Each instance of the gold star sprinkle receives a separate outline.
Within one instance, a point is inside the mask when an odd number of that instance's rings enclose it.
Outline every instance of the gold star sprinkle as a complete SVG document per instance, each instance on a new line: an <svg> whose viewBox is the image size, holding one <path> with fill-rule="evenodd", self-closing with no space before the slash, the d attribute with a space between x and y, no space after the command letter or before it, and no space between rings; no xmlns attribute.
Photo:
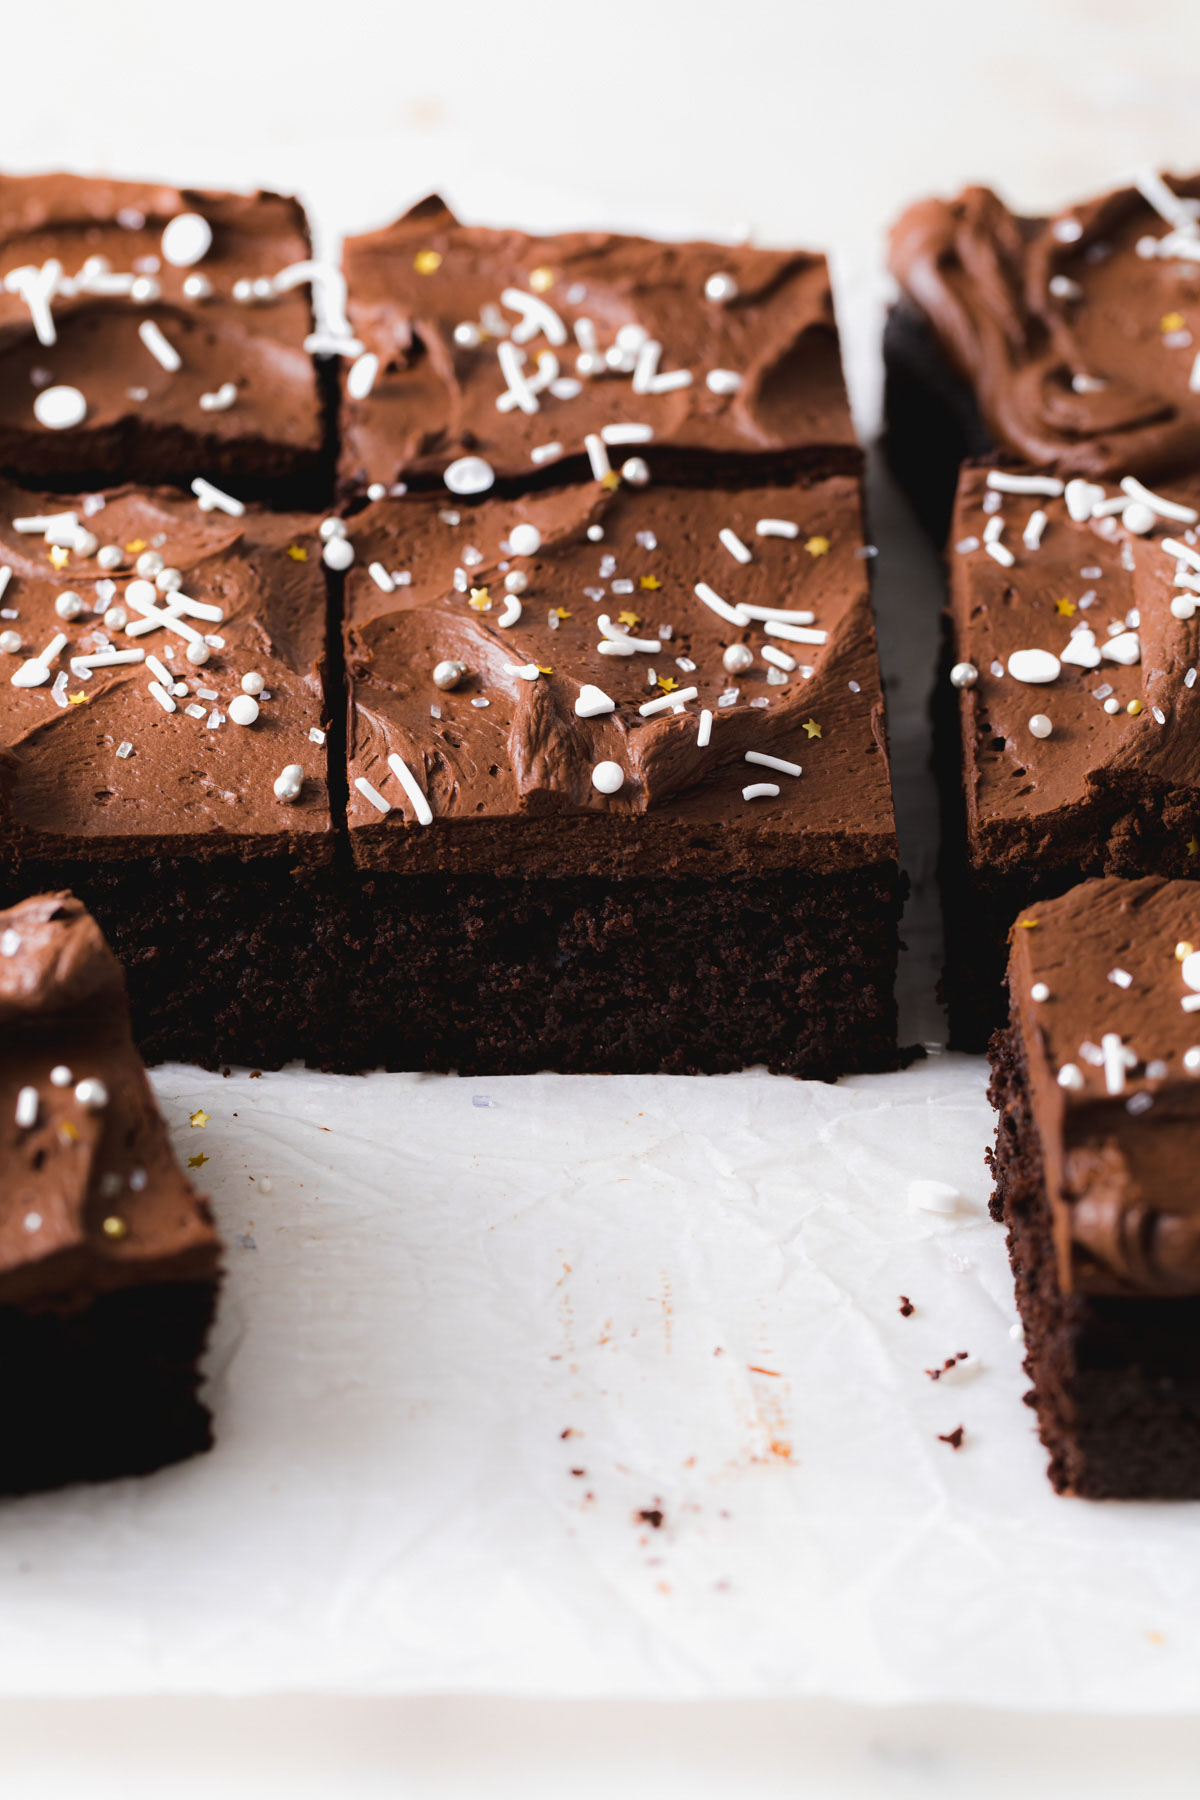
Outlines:
<svg viewBox="0 0 1200 1800"><path fill-rule="evenodd" d="M631 611L623 611L618 614L618 622L623 625L633 628L637 627L641 622L640 616Z"/></svg>
<svg viewBox="0 0 1200 1800"><path fill-rule="evenodd" d="M88 704L89 699L89 695L82 691L66 695L70 705L75 706Z"/></svg>
<svg viewBox="0 0 1200 1800"><path fill-rule="evenodd" d="M120 1241L128 1235L128 1225L124 1219L116 1215L110 1215L103 1220L102 1227L103 1234L112 1241Z"/></svg>
<svg viewBox="0 0 1200 1800"><path fill-rule="evenodd" d="M484 612L491 609L491 602L488 587L470 589L469 603L470 607L478 612Z"/></svg>
<svg viewBox="0 0 1200 1800"><path fill-rule="evenodd" d="M831 547L831 542L825 535L815 535L806 540L805 547L808 553L814 557L826 555Z"/></svg>
<svg viewBox="0 0 1200 1800"><path fill-rule="evenodd" d="M657 684L660 690L664 693L669 693L673 691L678 687L678 683L675 678L668 676L659 676L657 679Z"/></svg>
<svg viewBox="0 0 1200 1800"><path fill-rule="evenodd" d="M147 548L147 544L144 539L138 538L126 544L125 548L127 553L134 555L139 554Z"/></svg>
<svg viewBox="0 0 1200 1800"><path fill-rule="evenodd" d="M1027 930L1037 929L1039 923L1038 919L1026 918L1018 921L1019 928Z"/></svg>
<svg viewBox="0 0 1200 1800"><path fill-rule="evenodd" d="M210 1120L210 1116L202 1107L191 1115L189 1121L191 1128L205 1128Z"/></svg>
<svg viewBox="0 0 1200 1800"><path fill-rule="evenodd" d="M62 570L68 565L69 553L66 548L59 546L53 546L49 552L49 560L53 568L57 570Z"/></svg>
<svg viewBox="0 0 1200 1800"><path fill-rule="evenodd" d="M1056 610L1057 614L1067 617L1073 616L1077 609L1075 604L1069 598L1063 597L1056 600Z"/></svg>
<svg viewBox="0 0 1200 1800"><path fill-rule="evenodd" d="M531 271L529 278L529 284L532 290L539 293L544 293L554 286L554 274L548 267L542 266Z"/></svg>
<svg viewBox="0 0 1200 1800"><path fill-rule="evenodd" d="M1174 956L1177 961L1182 962L1195 951L1192 943L1186 940L1182 940L1175 946Z"/></svg>
<svg viewBox="0 0 1200 1800"><path fill-rule="evenodd" d="M287 547L287 555L294 561L300 563L308 560L308 549L299 544L293 543Z"/></svg>
<svg viewBox="0 0 1200 1800"><path fill-rule="evenodd" d="M640 586L643 590L652 591L656 591L660 589L662 585L659 579L653 575L647 575L640 578Z"/></svg>
<svg viewBox="0 0 1200 1800"><path fill-rule="evenodd" d="M537 668L540 674L548 676L554 672L551 666L535 665Z"/></svg>
<svg viewBox="0 0 1200 1800"><path fill-rule="evenodd" d="M434 250L427 249L418 252L414 258L414 270L421 275L430 275L436 272L441 267L442 257L440 253Z"/></svg>
<svg viewBox="0 0 1200 1800"><path fill-rule="evenodd" d="M1173 333L1185 329L1185 319L1179 311L1171 311L1163 315L1160 324L1160 328L1163 333Z"/></svg>
<svg viewBox="0 0 1200 1800"><path fill-rule="evenodd" d="M77 1142L79 1139L79 1132L72 1122L68 1121L64 1121L60 1128L60 1137L65 1142Z"/></svg>
<svg viewBox="0 0 1200 1800"><path fill-rule="evenodd" d="M553 609L553 614L561 621L568 619L572 616L572 612L560 606Z"/></svg>
<svg viewBox="0 0 1200 1800"><path fill-rule="evenodd" d="M601 480L600 484L604 490L614 493L620 484L620 476L616 471L610 470Z"/></svg>
<svg viewBox="0 0 1200 1800"><path fill-rule="evenodd" d="M810 717L809 719L803 722L803 727L809 739L819 739L822 735L822 729L820 725Z"/></svg>
<svg viewBox="0 0 1200 1800"><path fill-rule="evenodd" d="M1200 850L1200 840L1193 834L1186 846L1186 852L1189 857L1194 857Z"/></svg>
<svg viewBox="0 0 1200 1800"><path fill-rule="evenodd" d="M205 1153L201 1152L193 1156L188 1157L186 1165L190 1168L198 1168L203 1166L209 1159Z"/></svg>
<svg viewBox="0 0 1200 1800"><path fill-rule="evenodd" d="M1127 714L1133 717L1139 716L1143 709L1142 702L1138 699L1133 699L1128 704L1126 708Z"/></svg>

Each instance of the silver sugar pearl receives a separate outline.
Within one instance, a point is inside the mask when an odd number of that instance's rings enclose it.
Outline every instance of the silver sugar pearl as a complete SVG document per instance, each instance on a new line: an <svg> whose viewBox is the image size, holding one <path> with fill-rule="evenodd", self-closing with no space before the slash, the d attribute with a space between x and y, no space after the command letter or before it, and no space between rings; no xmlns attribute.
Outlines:
<svg viewBox="0 0 1200 1800"><path fill-rule="evenodd" d="M432 677L435 686L443 690L450 690L457 686L466 674L466 665L457 660L445 660L438 663L433 670Z"/></svg>

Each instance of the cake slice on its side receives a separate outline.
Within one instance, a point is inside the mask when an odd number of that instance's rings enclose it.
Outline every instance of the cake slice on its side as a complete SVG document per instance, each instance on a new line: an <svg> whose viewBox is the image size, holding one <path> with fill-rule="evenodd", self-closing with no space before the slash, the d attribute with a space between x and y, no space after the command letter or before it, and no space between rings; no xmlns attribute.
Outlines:
<svg viewBox="0 0 1200 1800"><path fill-rule="evenodd" d="M1040 1435L1050 1454L1050 1478L1058 1490L1096 1498L1200 1498L1200 948L1200 888L1194 882L1094 880L1024 912L1013 927L1009 965L1010 1023L993 1041L991 1098L998 1112L993 1213L1006 1224Z"/></svg>
<svg viewBox="0 0 1200 1800"><path fill-rule="evenodd" d="M91 917L73 896L40 895L0 913L0 1492L11 1493L146 1472L209 1447L210 1416L198 1397L198 1370L218 1291L220 1248L208 1207L176 1165L161 1116L131 1038L122 972Z"/></svg>

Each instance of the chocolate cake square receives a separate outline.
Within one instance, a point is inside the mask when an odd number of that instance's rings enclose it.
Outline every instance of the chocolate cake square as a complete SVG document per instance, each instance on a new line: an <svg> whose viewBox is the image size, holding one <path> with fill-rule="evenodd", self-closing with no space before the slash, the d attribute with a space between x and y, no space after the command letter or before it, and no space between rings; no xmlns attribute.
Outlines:
<svg viewBox="0 0 1200 1800"><path fill-rule="evenodd" d="M993 1042L991 1098L998 1111L993 1212L1006 1223L1038 1426L1056 1489L1096 1498L1200 1498L1200 1004L1200 889L1194 882L1093 880L1021 914L1013 928L1008 972L1010 1024Z"/></svg>
<svg viewBox="0 0 1200 1800"><path fill-rule="evenodd" d="M978 1050L1001 1019L1006 931L1018 909L1099 875L1200 875L1200 697L1196 685L1200 654L1200 536L1200 478L1152 490L1128 476L1119 485L969 466L962 472L949 548L950 590L944 665L936 697L937 760L944 801L942 867L947 939L946 994L954 1043Z"/></svg>
<svg viewBox="0 0 1200 1800"><path fill-rule="evenodd" d="M895 1065L894 983L901 890L857 478L837 475L808 485L711 490L609 480L458 507L437 496L379 501L347 521L344 631L348 691L347 828L363 909L346 967L345 1028L365 1064L469 1070L724 1071L755 1063L815 1077Z"/></svg>
<svg viewBox="0 0 1200 1800"><path fill-rule="evenodd" d="M464 225L434 196L383 229L348 239L343 255L357 356L345 366L340 481L350 495L371 486L447 487L458 496L570 482L602 471L601 461L645 463L659 479L762 482L797 470L854 471L859 459L842 374L826 261L819 254L704 243L663 243L596 230L547 237Z"/></svg>
<svg viewBox="0 0 1200 1800"><path fill-rule="evenodd" d="M147 1472L210 1446L210 1415L198 1396L199 1370L220 1280L220 1247L207 1204L180 1170L132 1039L120 968L82 904L69 894L46 894L0 912L0 1492L8 1494Z"/></svg>
<svg viewBox="0 0 1200 1800"><path fill-rule="evenodd" d="M37 888L69 886L90 905L128 971L138 1040L149 1057L272 1064L319 1051L321 1032L336 1030L322 975L331 896L322 876L334 858L326 746L326 594L317 519L153 490L125 487L64 500L0 484L0 901Z"/></svg>
<svg viewBox="0 0 1200 1800"><path fill-rule="evenodd" d="M890 263L901 290L885 336L888 434L892 464L940 542L945 536L959 462L992 453L1067 475L1108 482L1126 474L1153 481L1184 475L1200 465L1200 176L1164 178L1148 170L1136 182L1043 219L1017 216L988 188L970 187L952 201L928 200L910 208L892 229Z"/></svg>
<svg viewBox="0 0 1200 1800"><path fill-rule="evenodd" d="M310 288L322 272L312 263L309 228L298 201L271 193L229 194L58 174L0 177L0 468L27 484L68 490L129 480L186 486L199 475L244 497L260 497L293 507L322 502L331 478L326 396L311 350L323 344L315 338ZM331 269L324 283L336 317L338 279Z"/></svg>

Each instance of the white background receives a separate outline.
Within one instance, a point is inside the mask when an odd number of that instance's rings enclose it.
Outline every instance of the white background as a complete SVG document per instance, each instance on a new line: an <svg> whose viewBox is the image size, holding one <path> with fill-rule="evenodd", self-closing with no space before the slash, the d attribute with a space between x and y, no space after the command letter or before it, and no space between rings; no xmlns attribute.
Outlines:
<svg viewBox="0 0 1200 1800"><path fill-rule="evenodd" d="M754 1077L728 1084L474 1083L495 1105L472 1109L466 1083L241 1079L214 1088L206 1144L233 1271L213 1364L222 1448L207 1462L135 1487L11 1508L0 1522L0 1690L0 1758L13 1793L490 1794L847 1794L1192 1793L1199 1736L1192 1719L1104 1718L1120 1706L1188 1708L1197 1689L1195 1509L1082 1508L1050 1499L1021 1408L1002 1252L982 1216L987 1115L979 1067L933 1062L907 1079L816 1090ZM550 227L592 222L833 247L859 426L876 427L884 226L911 196L985 178L1024 206L1056 205L1142 163L1197 166L1199 14L1189 0L797 4L426 5L90 4L64 0L0 24L0 163L300 189L328 235L382 220L435 185L466 215ZM874 526L907 864L920 877L930 852L919 687L932 650L933 568L876 470ZM537 1430L556 1408L610 1455L574 1539ZM725 1320L739 1381L695 1380L704 1296L722 1292L733 1222L742 1292L770 1298ZM630 1192L598 1169L582 1208L564 1205L545 1172L559 1154L586 1160L598 1129L632 1153ZM513 1642L543 1663L537 1691L730 1695L724 1702L463 1698L521 1687L498 1671ZM933 1038L934 912L918 900L905 991L910 1035ZM443 1525L384 1571L355 1554L374 1543L390 1494L404 1519L440 1497ZM903 1212L901 1181L950 1166L967 1202L951 1228ZM721 1452L745 1530L729 1557L687 1455ZM943 1410L918 1365L965 1346L986 1366ZM871 1302L838 1314L840 1334L805 1343L804 1323L836 1316L804 1283L823 1279ZM292 1574L345 1574L342 1606L296 1611ZM209 1085L169 1070L159 1086L173 1125ZM896 1139L870 1121L885 1094L930 1123ZM785 1341L787 1404L744 1368ZM641 1546L629 1514L660 1495L668 1517L661 1545ZM1021 1589L1039 1532L1056 1552L1040 1596ZM890 1508L914 1555L888 1567L877 1514ZM692 1598L687 1626L663 1629L659 1581ZM602 1345L612 1295L622 1304L619 1381ZM861 1568L835 1560L866 1495ZM721 1669L722 1632L700 1583L732 1582ZM126 1698L149 1662L161 1687L208 1698ZM335 1694L222 1701L248 1684ZM973 1436L957 1460L934 1436L962 1416ZM924 1304L911 1322L894 1314L898 1270ZM346 1373L354 1367L395 1399L387 1415ZM841 1414L826 1405L844 1356L854 1359ZM665 1296L661 1252L673 1240L688 1246ZM483 1368L462 1335L481 1325L493 1359ZM525 1543L506 1586L495 1547ZM340 1132L332 1159L317 1135L323 1113ZM613 1665L640 1643L624 1687ZM527 1512L497 1519L496 1493ZM563 1239L577 1260L560 1287Z"/></svg>

